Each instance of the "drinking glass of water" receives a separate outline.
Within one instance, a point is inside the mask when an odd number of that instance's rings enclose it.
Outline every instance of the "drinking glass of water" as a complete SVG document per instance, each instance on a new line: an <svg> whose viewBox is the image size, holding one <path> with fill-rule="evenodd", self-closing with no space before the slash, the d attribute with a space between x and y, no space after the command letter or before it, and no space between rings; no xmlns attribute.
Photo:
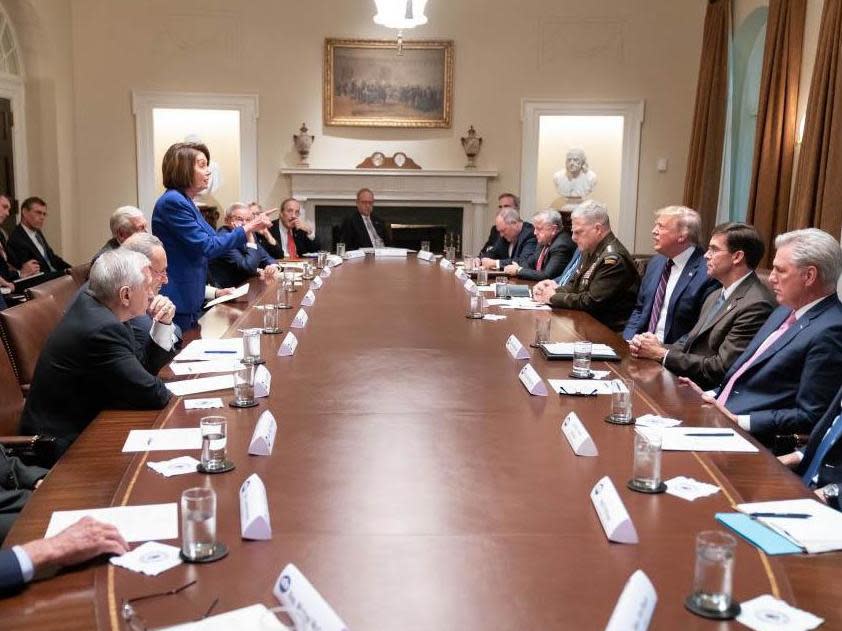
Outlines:
<svg viewBox="0 0 842 631"><path fill-rule="evenodd" d="M182 542L182 557L189 561L201 561L214 555L216 551L216 495L212 488L193 487L184 491L181 496Z"/></svg>
<svg viewBox="0 0 842 631"><path fill-rule="evenodd" d="M739 614L740 606L732 600L732 585L735 561L736 541L734 537L722 531L703 531L696 536L695 571L691 595L685 600L685 605L696 614L706 617L720 619L730 619Z"/></svg>
<svg viewBox="0 0 842 631"><path fill-rule="evenodd" d="M573 366L571 376L575 378L588 378L592 376L591 368L592 342L588 341L578 341L574 343Z"/></svg>

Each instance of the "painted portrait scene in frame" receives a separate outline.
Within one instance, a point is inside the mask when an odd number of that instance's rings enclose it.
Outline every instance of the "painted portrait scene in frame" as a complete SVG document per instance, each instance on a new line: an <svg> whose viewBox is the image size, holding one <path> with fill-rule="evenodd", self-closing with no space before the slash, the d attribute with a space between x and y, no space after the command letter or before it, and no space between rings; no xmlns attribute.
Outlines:
<svg viewBox="0 0 842 631"><path fill-rule="evenodd" d="M326 49L325 106L325 123L331 125L380 126L387 127L450 127L452 81L452 42L404 42L402 54L398 56L395 41L351 40L327 40Z"/></svg>

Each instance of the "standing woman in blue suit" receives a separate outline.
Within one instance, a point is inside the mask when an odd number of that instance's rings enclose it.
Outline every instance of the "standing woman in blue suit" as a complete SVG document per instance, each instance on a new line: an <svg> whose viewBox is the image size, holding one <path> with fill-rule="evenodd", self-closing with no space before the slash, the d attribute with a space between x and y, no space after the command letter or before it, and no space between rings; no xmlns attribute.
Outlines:
<svg viewBox="0 0 842 631"><path fill-rule="evenodd" d="M262 214L225 235L220 235L207 223L192 200L208 186L210 156L208 148L202 143L184 142L172 145L165 154L162 163L163 183L166 190L156 203L152 214L152 233L162 241L167 254L169 283L163 286L161 292L172 300L177 310L173 321L185 331L196 327L204 300L207 277L208 260L218 257L228 250L245 244L248 233L271 227L271 222Z"/></svg>

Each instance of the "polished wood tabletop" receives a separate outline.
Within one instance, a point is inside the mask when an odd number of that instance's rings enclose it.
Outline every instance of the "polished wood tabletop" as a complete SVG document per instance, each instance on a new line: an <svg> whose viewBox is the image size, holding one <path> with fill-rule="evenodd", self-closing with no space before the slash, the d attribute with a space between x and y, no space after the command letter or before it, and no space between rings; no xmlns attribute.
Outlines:
<svg viewBox="0 0 842 631"><path fill-rule="evenodd" d="M150 628L198 618L217 597L216 614L258 602L273 606L272 585L286 563L294 562L352 629L604 629L625 582L637 568L646 572L659 594L651 629L737 629L741 624L708 622L684 610L683 602L691 587L696 533L719 527L713 516L740 502L809 496L800 481L763 448L758 454L667 452L663 454L663 479L683 475L722 486L720 493L691 502L669 495L639 495L624 487L631 474L633 429L604 423L611 397L531 397L516 377L524 362L512 359L504 347L510 333L531 342L538 312L492 309L507 316L499 321L466 319L466 292L451 272L417 259L375 259L369 256L337 267L318 292L294 357L276 356L283 335L262 336L262 353L272 374L271 394L254 409L222 409L229 422L228 451L237 469L222 475L189 474L165 479L145 465L178 453L122 454L120 450L130 428L194 427L208 411L187 411L177 397L160 413L112 411L101 414L74 444L30 501L6 544L42 537L53 510L175 502L186 487L207 486L218 493L218 538L230 547L229 557L209 565L183 565L151 578L115 567L101 559L28 586L20 595L0 601L0 629L123 629L118 613L121 599L169 589L195 578L196 585L176 595L137 604L138 611ZM842 553L768 557L739 539L734 584L737 601L770 593L827 619L826 629L842 628L842 615L833 586L842 574ZM682 419L687 425L732 426L729 422L655 362L629 358L624 341L582 312L561 311L551 314L553 341L585 339L610 344L623 356L621 362L595 362L595 368L636 379L634 413L655 413ZM638 531L639 545L608 542L588 496L592 486L606 474L612 479ZM251 306L274 301L274 285L254 282L246 301L215 306L203 319L202 336L237 335L238 328L260 325L262 315ZM245 541L240 538L238 488L252 472L260 475L267 489L273 533L271 541ZM560 431L561 420L575 410L595 440L599 457L576 457ZM277 417L278 433L271 457L248 456L247 447L258 417L267 408ZM532 349L532 364L543 379L567 377L570 361L549 362ZM285 331L295 309L281 312ZM232 399L229 391L205 395Z"/></svg>

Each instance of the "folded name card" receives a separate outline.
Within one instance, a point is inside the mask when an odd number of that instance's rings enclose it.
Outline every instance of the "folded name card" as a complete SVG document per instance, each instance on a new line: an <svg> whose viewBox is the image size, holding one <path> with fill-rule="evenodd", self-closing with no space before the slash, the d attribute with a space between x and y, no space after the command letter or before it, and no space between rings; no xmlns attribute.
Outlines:
<svg viewBox="0 0 842 631"><path fill-rule="evenodd" d="M277 355L280 356L292 356L297 348L298 342L297 338L292 332L288 332L284 338L279 348Z"/></svg>
<svg viewBox="0 0 842 631"><path fill-rule="evenodd" d="M455 273L456 278L457 278L463 281L467 279L468 275L466 274L462 268L457 268L456 272Z"/></svg>
<svg viewBox="0 0 842 631"><path fill-rule="evenodd" d="M248 453L252 455L262 455L266 456L271 455L276 434L277 428L277 423L272 413L268 409L260 415L257 423L249 446Z"/></svg>
<svg viewBox="0 0 842 631"><path fill-rule="evenodd" d="M418 258L432 263L435 259L435 253L428 251L422 251L424 250L418 252L417 257Z"/></svg>
<svg viewBox="0 0 842 631"><path fill-rule="evenodd" d="M561 428L571 447L576 455L583 456L593 457L598 455L598 451L592 438L578 417L574 412L570 412L561 424Z"/></svg>
<svg viewBox="0 0 842 631"><path fill-rule="evenodd" d="M638 535L629 515L613 483L609 477L605 476L592 489L590 496L606 535L610 541L633 544L638 543Z"/></svg>
<svg viewBox="0 0 842 631"><path fill-rule="evenodd" d="M265 365L259 365L255 371L254 392L255 398L267 397L269 395L271 383L271 374Z"/></svg>
<svg viewBox="0 0 842 631"><path fill-rule="evenodd" d="M472 279L468 278L464 282L463 286L466 292L474 294L478 293L478 289L476 284Z"/></svg>
<svg viewBox="0 0 842 631"><path fill-rule="evenodd" d="M506 347L510 355L515 359L529 359L530 357L529 351L525 348L515 335L510 335L506 342Z"/></svg>
<svg viewBox="0 0 842 631"><path fill-rule="evenodd" d="M316 300L315 294L312 289L309 289L304 296L301 303L302 306L312 306L315 302L315 298Z"/></svg>
<svg viewBox="0 0 842 631"><path fill-rule="evenodd" d="M319 289L323 286L323 281L320 277L316 276L318 277L313 278L310 283L310 289L318 290Z"/></svg>
<svg viewBox="0 0 842 631"><path fill-rule="evenodd" d="M332 272L332 270L328 267L324 267L320 273L319 276L321 278L327 278L331 276Z"/></svg>
<svg viewBox="0 0 842 631"><path fill-rule="evenodd" d="M264 484L257 474L252 474L242 484L239 491L241 524L241 535L243 539L258 540L269 540L272 536L267 497Z"/></svg>
<svg viewBox="0 0 842 631"><path fill-rule="evenodd" d="M345 260L348 260L360 258L365 258L365 251L359 250L354 250L346 251L342 258Z"/></svg>
<svg viewBox="0 0 842 631"><path fill-rule="evenodd" d="M443 269L450 270L454 269L455 266L449 260L444 257L443 257L439 260L439 264Z"/></svg>
<svg viewBox="0 0 842 631"><path fill-rule="evenodd" d="M647 631L657 602L657 595L653 584L646 574L641 570L636 570L627 581L606 628L605 631Z"/></svg>
<svg viewBox="0 0 842 631"><path fill-rule="evenodd" d="M548 396L548 391L546 385L538 374L528 362L521 370L519 373L519 378L530 394L537 396Z"/></svg>
<svg viewBox="0 0 842 631"><path fill-rule="evenodd" d="M291 324L290 323L291 328L304 328L308 321L308 315L303 309L299 309Z"/></svg>
<svg viewBox="0 0 842 631"><path fill-rule="evenodd" d="M289 563L282 571L272 592L283 606L295 609L303 613L309 624L302 628L307 630L316 629L323 631L348 631L348 627L294 564Z"/></svg>

